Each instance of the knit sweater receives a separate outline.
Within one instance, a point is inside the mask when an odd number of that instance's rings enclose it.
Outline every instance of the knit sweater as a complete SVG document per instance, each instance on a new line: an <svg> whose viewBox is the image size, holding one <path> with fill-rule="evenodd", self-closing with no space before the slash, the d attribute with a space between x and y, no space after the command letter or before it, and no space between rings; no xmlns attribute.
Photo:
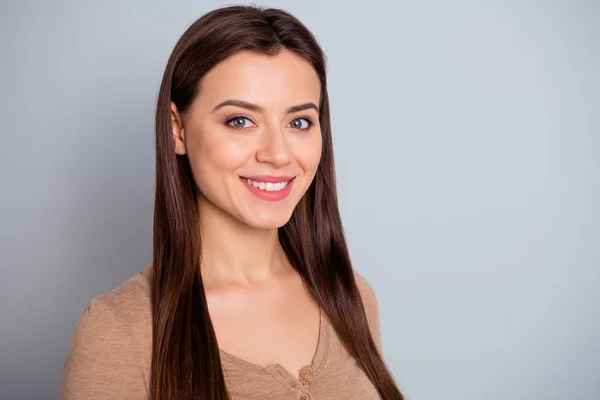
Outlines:
<svg viewBox="0 0 600 400"><path fill-rule="evenodd" d="M82 310L74 331L71 347L65 361L60 396L61 400L149 399L149 391L152 339L152 321L150 283L145 273L138 272L110 291L95 298ZM328 318L322 311L318 343L311 365L293 373L278 364L264 366L251 363L221 350L220 355L227 389L232 400L272 399L283 400L325 400L329 399L360 400L379 399L376 389L340 341ZM372 287L362 276L355 272L356 281L364 304L371 333L381 354L381 342L377 301Z"/></svg>

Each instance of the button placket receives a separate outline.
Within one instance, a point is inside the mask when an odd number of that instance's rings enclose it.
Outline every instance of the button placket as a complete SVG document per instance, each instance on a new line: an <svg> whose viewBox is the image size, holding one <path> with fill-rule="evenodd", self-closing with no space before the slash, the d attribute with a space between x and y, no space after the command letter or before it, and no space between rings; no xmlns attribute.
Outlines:
<svg viewBox="0 0 600 400"><path fill-rule="evenodd" d="M297 393L303 389L302 385L300 383L297 378L290 374L284 367L279 364L274 364L266 367L267 372L273 377L285 388L292 393Z"/></svg>
<svg viewBox="0 0 600 400"><path fill-rule="evenodd" d="M313 374L311 370L312 369L307 368L303 369L300 373L300 381L303 386L307 389L311 388Z"/></svg>

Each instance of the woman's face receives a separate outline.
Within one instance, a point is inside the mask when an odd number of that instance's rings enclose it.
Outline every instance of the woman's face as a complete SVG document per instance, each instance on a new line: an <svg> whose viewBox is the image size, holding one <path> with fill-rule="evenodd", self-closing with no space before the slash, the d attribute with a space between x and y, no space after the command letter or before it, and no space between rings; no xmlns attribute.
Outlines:
<svg viewBox="0 0 600 400"><path fill-rule="evenodd" d="M199 90L199 94L184 115L179 114L173 104L173 130L176 154L187 154L196 184L200 192L200 205L204 212L225 212L247 224L259 228L278 228L287 223L294 209L312 182L321 157L322 141L318 107L320 103L320 81L313 67L301 57L284 49L274 57L247 51L237 53L217 65L203 77Z"/></svg>

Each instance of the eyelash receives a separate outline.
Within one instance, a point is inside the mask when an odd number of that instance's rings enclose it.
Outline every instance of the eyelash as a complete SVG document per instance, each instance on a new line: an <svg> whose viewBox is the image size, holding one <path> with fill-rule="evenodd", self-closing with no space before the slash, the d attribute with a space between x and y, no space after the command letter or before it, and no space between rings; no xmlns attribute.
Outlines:
<svg viewBox="0 0 600 400"><path fill-rule="evenodd" d="M228 126L236 130L241 130L246 128L237 128L231 125L232 122L239 119L244 119L248 120L252 122L252 121L249 117L243 116L239 115L241 116L234 116L230 118L227 119L226 124ZM314 125L313 121L310 118L306 117L298 117L294 119L290 122L290 123L296 120L301 120L301 119L305 120L308 124L307 128L302 129L298 129L298 130L307 131Z"/></svg>

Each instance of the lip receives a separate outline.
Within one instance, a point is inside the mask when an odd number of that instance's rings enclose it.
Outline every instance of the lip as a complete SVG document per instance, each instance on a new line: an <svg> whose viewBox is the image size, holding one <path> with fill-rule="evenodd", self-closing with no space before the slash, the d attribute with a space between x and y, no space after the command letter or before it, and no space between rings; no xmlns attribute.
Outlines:
<svg viewBox="0 0 600 400"><path fill-rule="evenodd" d="M252 177L240 177L240 180L249 191L254 195L263 200L270 201L281 201L289 195L292 186L295 180L295 177L284 177L262 176L256 176ZM259 189L248 183L246 179L249 179L267 183L268 182L273 183L284 182L289 181L285 188L279 191L268 191Z"/></svg>
<svg viewBox="0 0 600 400"><path fill-rule="evenodd" d="M277 183L290 181L290 180L294 178L293 176L281 176L261 175L257 175L255 176L246 176L243 178L248 178L254 181L261 182Z"/></svg>

